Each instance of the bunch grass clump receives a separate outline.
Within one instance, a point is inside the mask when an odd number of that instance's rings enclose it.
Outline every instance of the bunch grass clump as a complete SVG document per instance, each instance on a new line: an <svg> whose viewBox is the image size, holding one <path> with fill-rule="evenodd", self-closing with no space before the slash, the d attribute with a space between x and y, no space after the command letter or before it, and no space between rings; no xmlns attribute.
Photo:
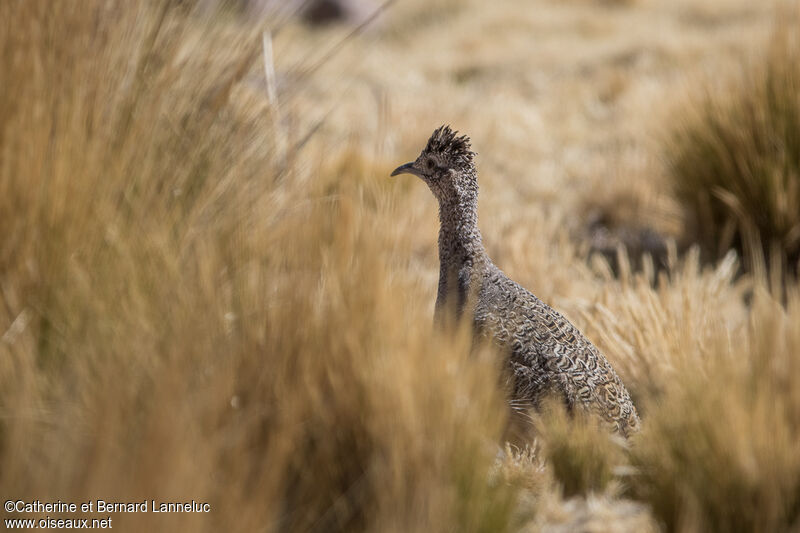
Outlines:
<svg viewBox="0 0 800 533"><path fill-rule="evenodd" d="M800 96L800 37L797 24L786 23L777 29L762 57L745 68L735 80L725 86L710 88L705 96L694 104L685 117L679 119L666 145L665 158L675 193L688 210L690 235L701 243L710 258L719 258L731 247L737 248L745 258L745 267L752 269L757 258L765 255L776 260L787 273L796 273L800 256Z"/></svg>
<svg viewBox="0 0 800 533"><path fill-rule="evenodd" d="M382 202L373 175L388 175L387 163L344 151L337 166L298 164L299 151L283 138L287 125L276 120L276 104L250 97L248 79L262 68L260 29L211 20L185 2L30 1L0 3L0 84L0 228L0 492L16 500L208 502L209 514L114 514L114 525L124 530L203 531L506 531L512 523L516 489L490 475L503 420L496 359L490 351L471 348L467 334L446 338L433 330L413 279L394 274L391 267L403 242L380 228L397 227L404 201ZM338 152L317 138L309 139L304 154Z"/></svg>
<svg viewBox="0 0 800 533"><path fill-rule="evenodd" d="M624 469L627 461L625 453L625 443L623 438L611 434L599 418L578 411L571 417L561 404L552 399L546 406L537 424L543 443L544 454L565 498L593 493L603 493Z"/></svg>
<svg viewBox="0 0 800 533"><path fill-rule="evenodd" d="M794 531L800 518L800 464L796 450L800 448L800 396L794 383L800 370L798 316L800 294L792 284L777 287L765 278L738 275L734 254L730 254L714 268L702 266L696 249L667 273L661 273L655 287L644 271L615 282L596 304L588 331L597 333L598 343L628 382L633 383L632 392L644 423L641 432L630 439L627 459L632 469L624 479L632 497L648 505L655 519L668 531Z"/></svg>
<svg viewBox="0 0 800 533"><path fill-rule="evenodd" d="M640 472L634 479L634 492L651 506L655 515L669 530L748 531L794 531L800 521L800 399L795 381L800 371L800 335L797 328L799 298L795 290L787 310L761 288L757 292L746 335L733 335L729 342L715 344L703 371L690 367L681 368L678 378L669 385L663 400L650 407L646 426L632 448L632 461Z"/></svg>

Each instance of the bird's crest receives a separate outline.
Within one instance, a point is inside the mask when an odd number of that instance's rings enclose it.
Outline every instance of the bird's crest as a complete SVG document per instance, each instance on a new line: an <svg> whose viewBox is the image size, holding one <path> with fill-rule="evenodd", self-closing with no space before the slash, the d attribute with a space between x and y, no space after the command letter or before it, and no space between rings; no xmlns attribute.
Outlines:
<svg viewBox="0 0 800 533"><path fill-rule="evenodd" d="M447 158L455 163L464 164L472 162L475 152L471 151L471 145L469 137L465 135L457 136L458 132L451 129L449 125L443 125L435 130L429 139L425 150L426 152L439 154Z"/></svg>

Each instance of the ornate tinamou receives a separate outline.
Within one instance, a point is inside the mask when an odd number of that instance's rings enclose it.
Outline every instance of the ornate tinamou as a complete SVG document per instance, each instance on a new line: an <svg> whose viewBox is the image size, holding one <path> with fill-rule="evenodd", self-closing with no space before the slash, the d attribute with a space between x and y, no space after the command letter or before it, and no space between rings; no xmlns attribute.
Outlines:
<svg viewBox="0 0 800 533"><path fill-rule="evenodd" d="M440 221L439 246L440 268L436 313L439 317L447 309L453 309L459 317L468 311L472 316L476 334L490 337L509 351L508 368L513 377L511 405L518 411L531 407L536 408L545 396L552 394L562 397L570 410L580 408L599 415L625 436L638 429L639 418L627 390L605 357L564 317L507 276L493 264L485 252L477 223L477 174L468 137L458 136L448 126L442 126L433 133L423 151L415 161L398 167L391 175L414 174L425 182L438 200Z"/></svg>

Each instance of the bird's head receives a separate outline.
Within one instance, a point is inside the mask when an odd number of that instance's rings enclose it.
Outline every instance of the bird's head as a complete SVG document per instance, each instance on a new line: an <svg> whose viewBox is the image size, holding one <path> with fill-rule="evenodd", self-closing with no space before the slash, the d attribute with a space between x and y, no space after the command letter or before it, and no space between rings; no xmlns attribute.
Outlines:
<svg viewBox="0 0 800 533"><path fill-rule="evenodd" d="M460 136L448 126L444 125L435 130L429 139L426 146L416 160L400 166L392 172L391 176L402 174L413 174L424 180L439 201L450 197L459 198L468 193L477 194L477 185L475 169L473 158L475 153L471 151L470 139L466 135Z"/></svg>

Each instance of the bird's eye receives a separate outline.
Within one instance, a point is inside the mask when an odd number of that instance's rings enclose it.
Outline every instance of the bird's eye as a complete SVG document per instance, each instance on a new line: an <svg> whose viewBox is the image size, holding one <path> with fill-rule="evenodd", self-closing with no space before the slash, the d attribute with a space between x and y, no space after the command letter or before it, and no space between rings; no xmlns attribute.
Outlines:
<svg viewBox="0 0 800 533"><path fill-rule="evenodd" d="M432 158L428 158L425 163L425 165L426 169L430 171L434 169L435 167L435 162Z"/></svg>

